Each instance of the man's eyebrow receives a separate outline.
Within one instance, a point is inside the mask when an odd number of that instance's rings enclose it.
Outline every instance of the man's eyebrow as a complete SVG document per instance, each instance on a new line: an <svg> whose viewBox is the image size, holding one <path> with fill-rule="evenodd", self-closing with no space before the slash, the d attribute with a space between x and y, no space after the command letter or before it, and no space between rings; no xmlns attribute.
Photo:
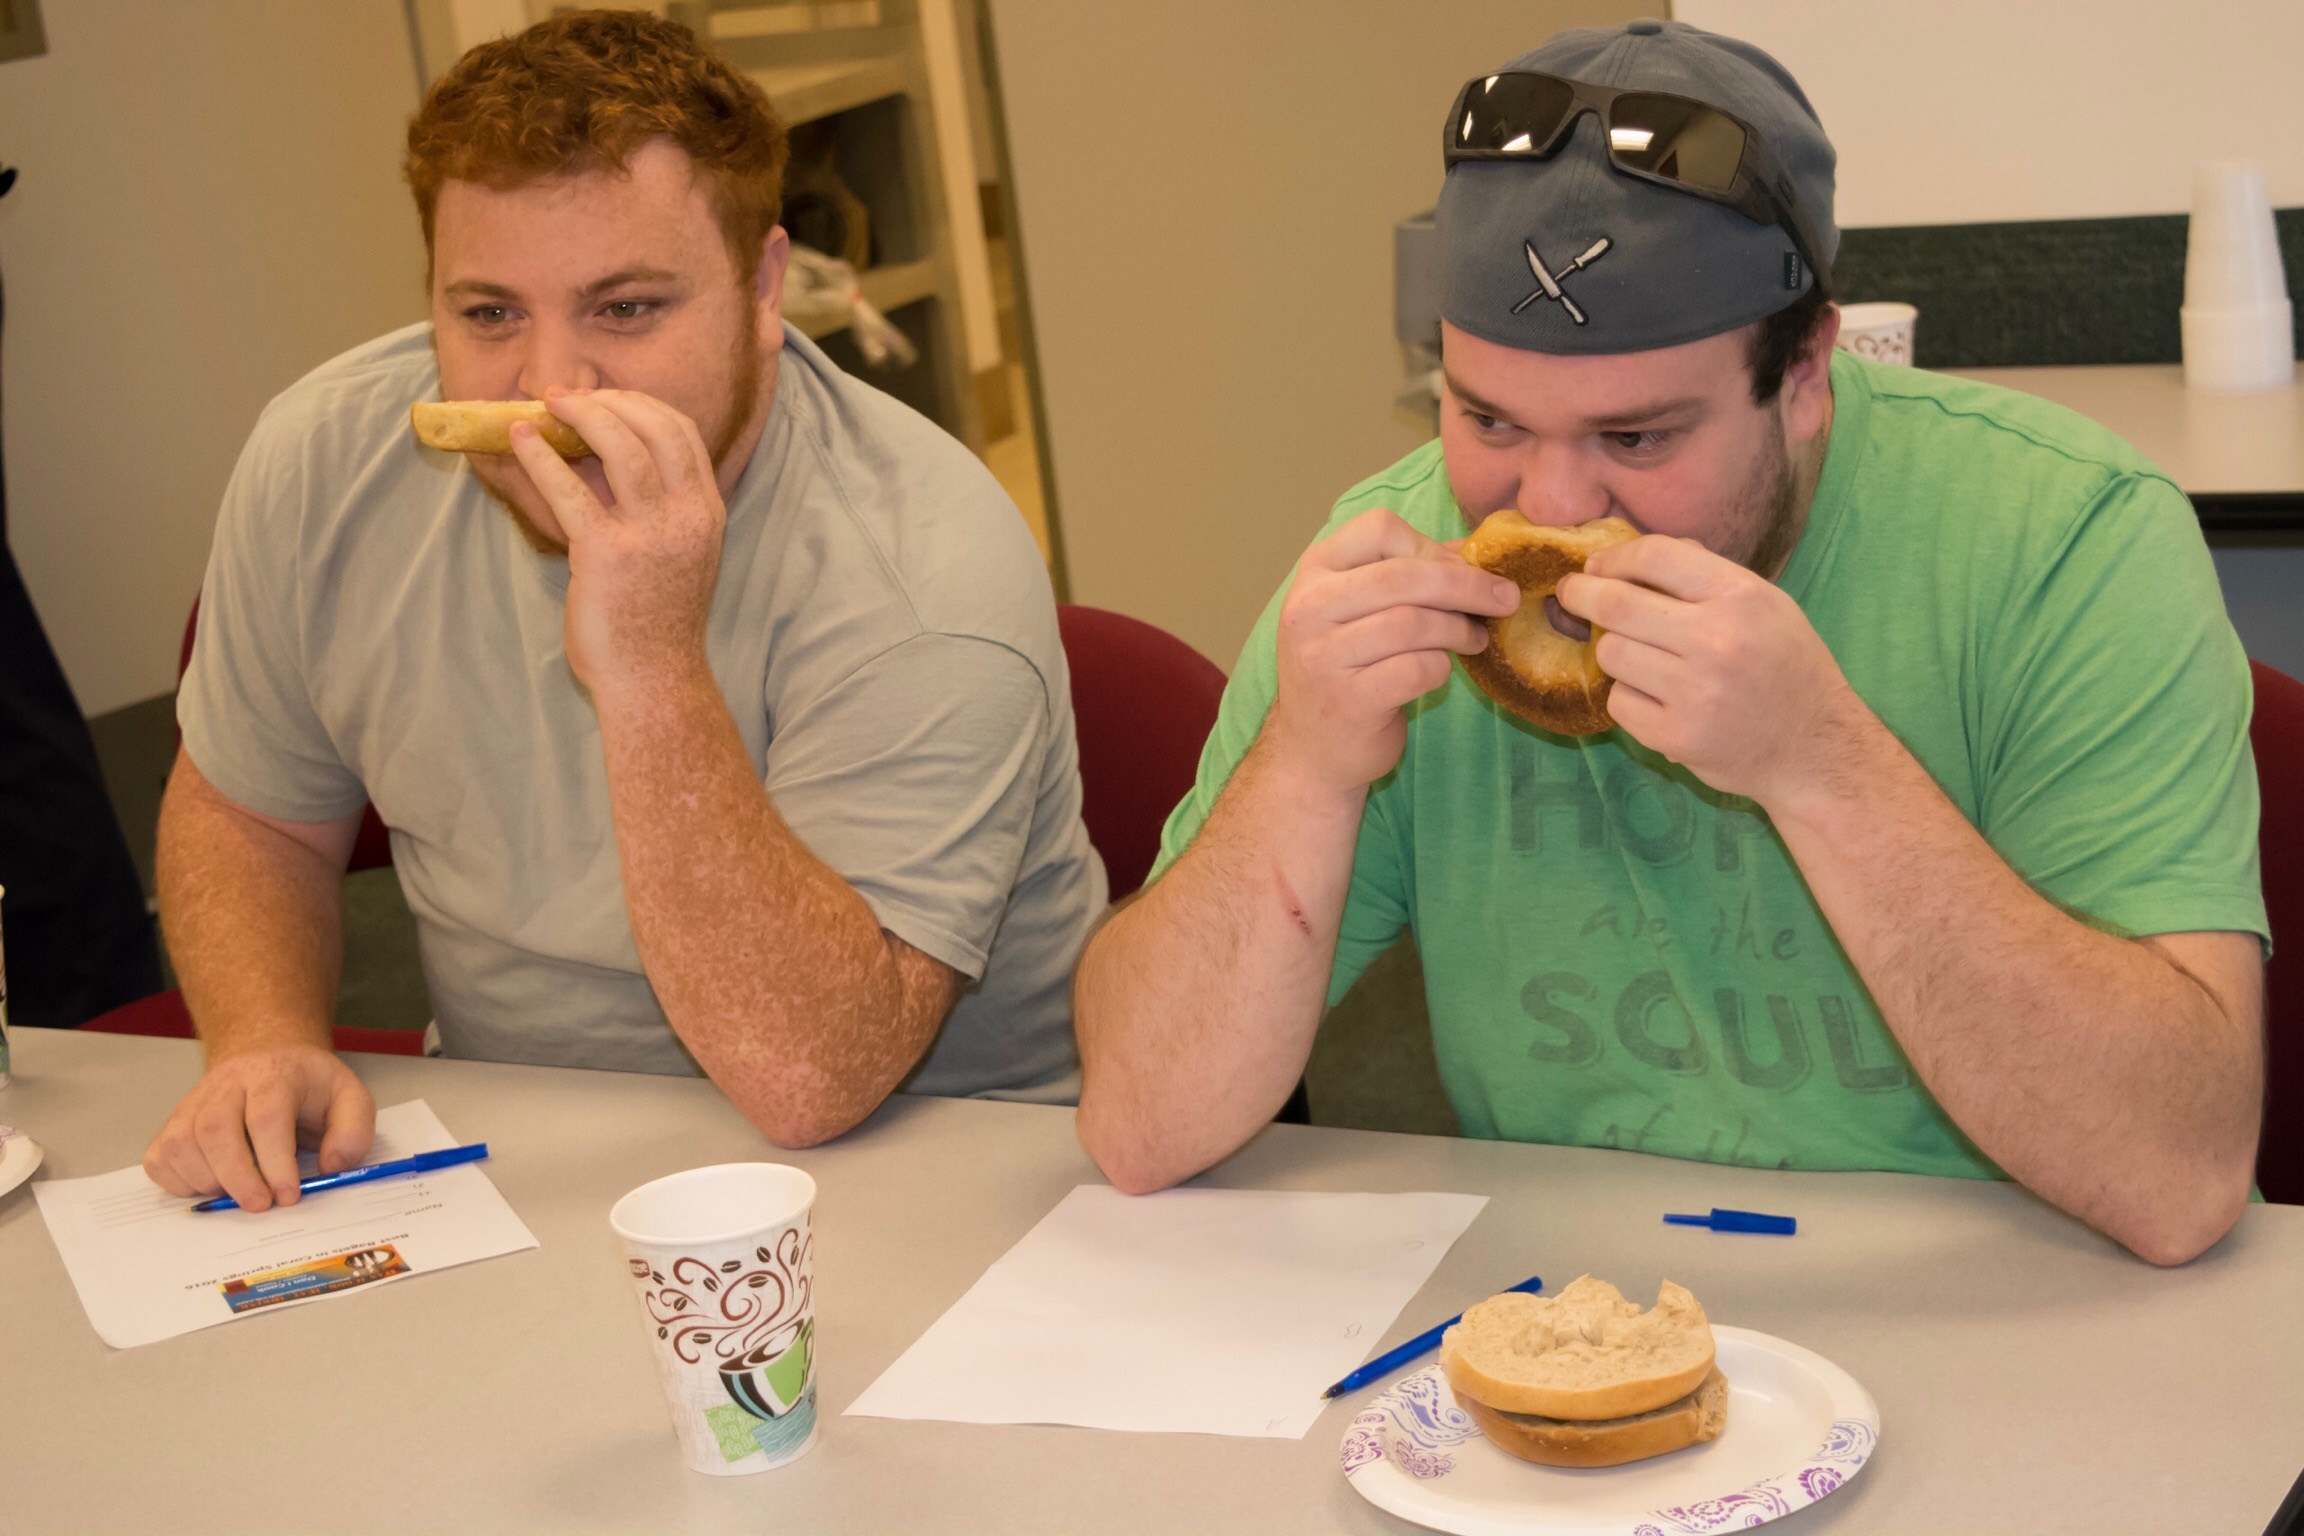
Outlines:
<svg viewBox="0 0 2304 1536"><path fill-rule="evenodd" d="M629 267L607 275L587 285L579 294L579 299L589 299L616 288L635 283L667 283L677 281L679 274L668 270L648 267Z"/></svg>
<svg viewBox="0 0 2304 1536"><path fill-rule="evenodd" d="M1598 432L1631 431L1664 420L1699 413L1706 402L1702 397L1692 396L1662 401L1602 417L1588 418L1585 424L1590 430Z"/></svg>
<svg viewBox="0 0 2304 1536"><path fill-rule="evenodd" d="M1602 432L1634 430L1658 421L1699 412L1705 403L1703 397L1691 396L1666 400L1601 417L1588 419L1584 424L1589 431ZM1443 373L1449 391L1464 405L1475 413L1510 423L1515 421L1510 412L1466 388L1453 374L1444 368Z"/></svg>
<svg viewBox="0 0 2304 1536"><path fill-rule="evenodd" d="M1464 386L1453 373L1443 368L1443 376L1449 391L1464 405L1477 414L1507 421L1512 419L1505 409L1486 400Z"/></svg>
<svg viewBox="0 0 2304 1536"><path fill-rule="evenodd" d="M676 282L680 274L667 270L649 267L631 267L609 274L585 286L578 294L579 301L592 299L603 293L629 284L653 282L659 283ZM452 297L483 297L499 299L515 299L520 296L515 289L506 285L468 278L450 284L442 291Z"/></svg>

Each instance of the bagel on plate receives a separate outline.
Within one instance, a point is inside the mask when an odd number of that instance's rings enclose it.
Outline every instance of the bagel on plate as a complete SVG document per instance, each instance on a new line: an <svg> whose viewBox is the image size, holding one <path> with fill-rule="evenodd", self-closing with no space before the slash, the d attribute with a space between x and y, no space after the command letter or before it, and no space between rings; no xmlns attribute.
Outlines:
<svg viewBox="0 0 2304 1536"><path fill-rule="evenodd" d="M1605 1467L1641 1460L1716 1439L1726 1426L1729 1384L1716 1367L1714 1342L1704 1309L1686 1289L1666 1280L1654 1308L1641 1309L1609 1283L1586 1276L1549 1298L1509 1292L1475 1305L1442 1337L1441 1365L1457 1400L1494 1445L1520 1459L1552 1466Z"/></svg>

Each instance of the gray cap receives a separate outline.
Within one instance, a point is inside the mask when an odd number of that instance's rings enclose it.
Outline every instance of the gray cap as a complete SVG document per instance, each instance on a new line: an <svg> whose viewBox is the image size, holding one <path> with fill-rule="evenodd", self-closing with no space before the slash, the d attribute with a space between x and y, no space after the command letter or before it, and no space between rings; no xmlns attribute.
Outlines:
<svg viewBox="0 0 2304 1536"><path fill-rule="evenodd" d="M1555 155L1542 161L1470 161L1449 169L1437 207L1444 319L1467 332L1507 346L1551 353L1620 353L1677 345L1738 328L1786 307L1813 286L1814 277L1784 229L1759 225L1724 205L1615 171L1608 163L1601 119L1587 112ZM1743 120L1763 140L1788 178L1828 269L1838 244L1832 212L1835 154L1806 96L1782 66L1757 47L1676 22L1636 20L1619 29L1569 29L1503 68L1541 71L1598 85L1669 92L1701 100Z"/></svg>

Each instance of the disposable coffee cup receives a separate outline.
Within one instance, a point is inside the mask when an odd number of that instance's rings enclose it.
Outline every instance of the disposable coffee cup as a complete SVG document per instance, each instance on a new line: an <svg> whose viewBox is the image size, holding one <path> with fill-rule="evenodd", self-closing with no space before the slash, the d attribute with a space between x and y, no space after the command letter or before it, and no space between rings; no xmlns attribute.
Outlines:
<svg viewBox="0 0 2304 1536"><path fill-rule="evenodd" d="M625 1253L684 1461L692 1470L713 1475L742 1475L783 1466L805 1454L816 1442L812 1212L817 1187L810 1175L784 1164L738 1163L691 1169L640 1186L615 1203L608 1217Z"/></svg>
<svg viewBox="0 0 2304 1536"><path fill-rule="evenodd" d="M2262 168L2246 162L2217 161L2198 166L2188 232L2184 299L2179 318L2186 385L2199 390L2229 393L2279 388L2294 381L2293 313Z"/></svg>
<svg viewBox="0 0 2304 1536"><path fill-rule="evenodd" d="M1836 345L1843 350L1880 362L1904 366L1913 365L1917 309L1906 302L1868 302L1840 306L1840 325Z"/></svg>

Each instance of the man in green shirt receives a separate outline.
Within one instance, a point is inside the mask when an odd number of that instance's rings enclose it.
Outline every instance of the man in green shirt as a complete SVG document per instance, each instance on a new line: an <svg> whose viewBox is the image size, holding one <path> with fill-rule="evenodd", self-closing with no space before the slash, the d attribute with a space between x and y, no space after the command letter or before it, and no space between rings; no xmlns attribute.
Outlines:
<svg viewBox="0 0 2304 1536"><path fill-rule="evenodd" d="M1799 87L1765 53L1676 23L1566 33L1459 96L1441 205L1444 382L1440 439L1348 493L1250 638L1153 883L1091 942L1078 981L1082 1142L1119 1187L1147 1191L1198 1173L1254 1135L1299 1079L1322 1012L1405 927L1422 950L1440 1073L1468 1133L1782 1168L1879 1169L2016 1180L2155 1263L2187 1261L2230 1229L2248 1196L2262 1096L2262 936L2247 668L2186 498L2122 441L2040 400L1832 352L1838 317L1815 278L1832 258L1832 151ZM1450 546L1498 508L1555 526L1620 515L1648 536L1603 552L1558 591L1563 625L1598 624L1616 730L1581 739L1548 734L1500 710L1453 665L1519 597Z"/></svg>

